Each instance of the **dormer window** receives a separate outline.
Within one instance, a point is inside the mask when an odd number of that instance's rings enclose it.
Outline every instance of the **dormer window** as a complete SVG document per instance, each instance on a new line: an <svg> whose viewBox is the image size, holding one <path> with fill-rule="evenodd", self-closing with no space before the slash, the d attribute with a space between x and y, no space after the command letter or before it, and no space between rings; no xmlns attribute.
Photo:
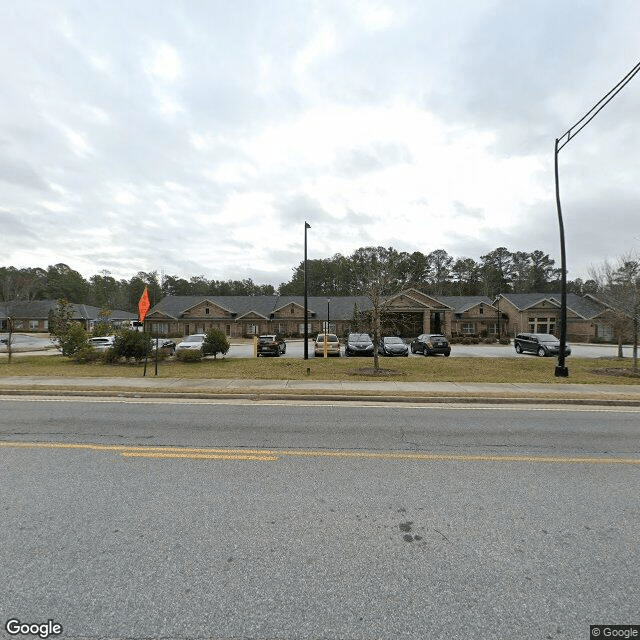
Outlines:
<svg viewBox="0 0 640 640"><path fill-rule="evenodd" d="M205 308L205 314L208 315L210 314L210 308L206 307L208 308Z"/></svg>

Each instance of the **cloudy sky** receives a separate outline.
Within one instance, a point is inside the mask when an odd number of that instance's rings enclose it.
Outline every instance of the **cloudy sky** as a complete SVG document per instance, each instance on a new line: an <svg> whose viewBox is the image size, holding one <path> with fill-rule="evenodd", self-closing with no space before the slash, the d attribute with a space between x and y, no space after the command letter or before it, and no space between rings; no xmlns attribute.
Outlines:
<svg viewBox="0 0 640 640"><path fill-rule="evenodd" d="M553 176L553 142L640 61L638 0L268 0L5 0L0 7L0 232L3 266L34 267L64 262L88 277L104 269L127 280L141 270L219 279L251 278L259 284L286 282L303 256L304 220L310 223L308 255L313 259L348 253L362 246L383 245L411 252L445 249L451 256L475 258L502 245L513 251L543 250L560 263ZM560 177L570 279L587 276L588 266L640 248L640 75L560 154Z"/></svg>

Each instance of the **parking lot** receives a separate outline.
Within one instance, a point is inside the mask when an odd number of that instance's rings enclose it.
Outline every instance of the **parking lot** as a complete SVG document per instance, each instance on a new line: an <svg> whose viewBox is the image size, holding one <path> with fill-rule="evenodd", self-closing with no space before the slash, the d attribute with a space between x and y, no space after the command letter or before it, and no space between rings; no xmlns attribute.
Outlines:
<svg viewBox="0 0 640 640"><path fill-rule="evenodd" d="M537 357L525 354L520 355L516 353L513 345L487 344L469 345L451 344L451 357L529 358ZM27 353L55 354L59 353L53 346L48 336L36 334L13 334L13 350L16 354ZM617 345L576 344L571 343L572 353L570 357L585 358L614 358L618 356L618 350ZM253 356L253 341L249 340L232 341L230 350L225 357L232 358L248 358ZM286 341L286 353L280 357L289 358L303 358L303 339L291 339ZM632 357L632 349L631 345L624 345L623 350L623 357ZM314 358L313 351L313 343L310 339L308 352L310 358ZM6 345L0 345L0 356L7 353ZM424 358L419 354L409 354L410 358ZM341 357L344 357L344 346L341 346ZM0 334L0 338L7 338L6 334ZM175 338L176 344L181 340Z"/></svg>

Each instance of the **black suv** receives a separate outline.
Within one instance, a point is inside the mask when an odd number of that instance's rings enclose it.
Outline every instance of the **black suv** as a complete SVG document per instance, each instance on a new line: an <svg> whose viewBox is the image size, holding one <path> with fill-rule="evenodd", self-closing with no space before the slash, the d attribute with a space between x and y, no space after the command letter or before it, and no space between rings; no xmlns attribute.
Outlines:
<svg viewBox="0 0 640 640"><path fill-rule="evenodd" d="M374 344L369 334L363 333L349 333L345 343L345 356L374 356Z"/></svg>
<svg viewBox="0 0 640 640"><path fill-rule="evenodd" d="M258 337L257 352L258 356L262 355L263 356L268 355L279 356L286 352L286 344L284 338L279 335L262 335Z"/></svg>
<svg viewBox="0 0 640 640"><path fill-rule="evenodd" d="M559 355L560 351L560 343L558 338L551 334L533 333L519 333L514 339L514 344L516 352L520 354L524 352L528 352L536 354L541 357ZM565 356L570 355L571 351L569 345L565 345Z"/></svg>
<svg viewBox="0 0 640 640"><path fill-rule="evenodd" d="M445 336L440 334L421 334L410 343L410 347L412 354L421 353L426 356L439 355L449 356L451 352L451 348Z"/></svg>

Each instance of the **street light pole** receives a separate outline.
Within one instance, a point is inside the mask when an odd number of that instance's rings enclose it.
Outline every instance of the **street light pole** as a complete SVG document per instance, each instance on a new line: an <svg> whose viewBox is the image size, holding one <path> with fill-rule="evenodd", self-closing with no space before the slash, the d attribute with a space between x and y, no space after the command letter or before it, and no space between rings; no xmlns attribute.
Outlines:
<svg viewBox="0 0 640 640"><path fill-rule="evenodd" d="M556 202L559 226L561 255L561 301L560 324L560 347L557 366L555 368L555 377L568 377L568 369L565 365L565 355L567 328L567 304L566 277L567 273L563 218L561 209L559 183L558 157L559 151L589 123L631 80L640 70L640 62L639 62L606 94L579 120L555 141L554 162L555 184Z"/></svg>
<svg viewBox="0 0 640 640"><path fill-rule="evenodd" d="M304 240L304 359L308 360L308 303L307 280L307 229L312 227L305 221Z"/></svg>
<svg viewBox="0 0 640 640"><path fill-rule="evenodd" d="M561 299L560 322L560 345L558 359L558 363L555 368L555 377L569 377L568 369L565 364L566 335L567 313L567 272L565 242L564 227L561 209L559 185L558 158L559 146L559 139L555 140L555 182L556 200L560 238L561 262Z"/></svg>

